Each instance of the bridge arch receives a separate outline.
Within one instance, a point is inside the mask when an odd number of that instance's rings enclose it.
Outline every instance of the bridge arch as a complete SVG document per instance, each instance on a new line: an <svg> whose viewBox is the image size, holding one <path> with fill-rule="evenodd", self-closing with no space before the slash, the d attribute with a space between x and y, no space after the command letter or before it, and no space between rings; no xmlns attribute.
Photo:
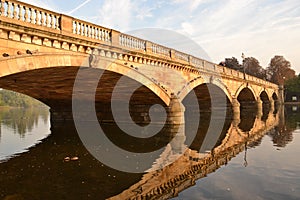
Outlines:
<svg viewBox="0 0 300 200"><path fill-rule="evenodd" d="M250 91L251 91L252 94L255 99L256 100L257 100L257 96L253 88L245 83L243 84L239 87L235 93L234 97L235 95L236 99L240 94L242 90L246 89Z"/></svg>
<svg viewBox="0 0 300 200"><path fill-rule="evenodd" d="M278 96L276 92L273 92L272 97L272 98L274 101L278 101Z"/></svg>
<svg viewBox="0 0 300 200"><path fill-rule="evenodd" d="M36 96L32 96L29 92L16 91L13 85L19 80L15 77L16 74L19 79L21 77L20 74L30 72L35 70L48 69L54 68L52 69L62 70L68 67L74 68L74 71L78 71L79 67L90 67L88 62L88 58L89 58L87 54L57 53L38 53L31 55L25 55L11 56L7 58L2 58L0 61L1 68L0 75L0 87L18 92L23 93L36 98ZM138 82L149 89L163 101L168 106L170 102L170 95L162 88L152 80L146 76L134 69L129 66L117 62L117 60L107 58L103 57L95 68L113 72L127 77ZM55 70L51 70L52 73Z"/></svg>
<svg viewBox="0 0 300 200"><path fill-rule="evenodd" d="M240 103L241 109L246 108L250 108L254 106L256 106L257 97L256 97L254 92L255 91L251 90L251 87L244 87L243 89L239 91L237 98L238 102Z"/></svg>
<svg viewBox="0 0 300 200"><path fill-rule="evenodd" d="M266 91L264 90L260 92L260 96L259 96L263 104L269 104L270 102L269 96L268 95Z"/></svg>
<svg viewBox="0 0 300 200"><path fill-rule="evenodd" d="M183 101L188 94L193 90L203 84L211 84L216 86L222 90L226 95L226 96L230 102L232 102L232 98L228 89L226 85L220 80L216 78L209 77L204 75L205 76L200 76L195 79L191 81L183 87L183 88L178 94L180 95L177 97Z"/></svg>

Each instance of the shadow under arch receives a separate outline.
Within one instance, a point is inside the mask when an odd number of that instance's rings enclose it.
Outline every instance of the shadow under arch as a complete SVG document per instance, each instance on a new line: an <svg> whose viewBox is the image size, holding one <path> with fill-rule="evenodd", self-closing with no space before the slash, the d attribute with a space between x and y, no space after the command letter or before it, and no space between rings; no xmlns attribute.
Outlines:
<svg viewBox="0 0 300 200"><path fill-rule="evenodd" d="M275 91L272 95L272 99L274 100L274 105L276 108L279 104L278 100L279 101L278 95L277 95Z"/></svg>
<svg viewBox="0 0 300 200"><path fill-rule="evenodd" d="M192 91L199 86L203 84L211 84L215 85L221 89L226 95L226 96L230 102L232 102L232 98L229 91L227 87L221 80L217 78L213 78L209 76L206 75L200 76L192 80L186 85L182 88L182 89L178 94L179 99L180 99L183 101L186 97L186 96L190 94L191 90Z"/></svg>
<svg viewBox="0 0 300 200"><path fill-rule="evenodd" d="M37 87L44 82L48 80L48 84L44 83L43 87L55 84L54 77L61 81L65 80L73 84L79 67L86 67L86 69L103 70L114 72L128 77L138 82L147 87L164 101L166 105L169 105L170 97L166 91L146 76L131 67L130 62L126 65L122 62L118 60L104 57L101 57L100 60L95 68L91 68L88 62L89 56L86 54L46 53L39 53L39 54L19 56L14 56L3 59L0 60L1 69L0 78L0 87L25 94L41 101L50 106L47 102L52 98L47 97L45 89ZM19 87L18 84L25 84L29 85L29 88L39 88L40 90L44 90L44 94L40 95L33 94L29 91ZM49 95L61 92L60 84L58 87L51 90L47 90ZM91 77L94 77L91 72ZM71 78L74 80L70 82Z"/></svg>
<svg viewBox="0 0 300 200"><path fill-rule="evenodd" d="M251 89L250 87L244 87L244 88L240 90L237 96L237 100L239 101L241 108L241 110L244 109L256 107L256 99L255 95Z"/></svg>
<svg viewBox="0 0 300 200"><path fill-rule="evenodd" d="M262 113L261 120L265 122L266 122L267 119L271 108L271 102L266 91L263 90L260 94L260 98L262 102Z"/></svg>
<svg viewBox="0 0 300 200"><path fill-rule="evenodd" d="M185 132L188 132L197 130L197 133L194 139L189 148L197 151L202 153L211 150L225 138L226 133L229 127L231 122L231 118L232 110L231 103L229 99L222 89L216 85L209 83L204 83L194 88L187 96L186 96L182 102L185 108L185 117L186 121L185 126ZM226 106L225 110L226 112L225 119L220 118L216 119L211 119L212 115L213 108L216 113L220 109L220 113L222 109L218 107L218 105L222 106ZM193 101L193 93L197 96L197 101ZM214 101L214 107L212 107L212 101ZM213 122L213 126L209 125ZM196 112L200 110L200 113Z"/></svg>

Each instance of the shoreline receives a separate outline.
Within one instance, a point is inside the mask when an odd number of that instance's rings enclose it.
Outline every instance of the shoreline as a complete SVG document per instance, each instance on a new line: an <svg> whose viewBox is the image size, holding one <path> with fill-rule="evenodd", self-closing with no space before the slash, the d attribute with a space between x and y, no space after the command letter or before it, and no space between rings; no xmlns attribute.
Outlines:
<svg viewBox="0 0 300 200"><path fill-rule="evenodd" d="M300 105L300 102L284 102L284 105Z"/></svg>

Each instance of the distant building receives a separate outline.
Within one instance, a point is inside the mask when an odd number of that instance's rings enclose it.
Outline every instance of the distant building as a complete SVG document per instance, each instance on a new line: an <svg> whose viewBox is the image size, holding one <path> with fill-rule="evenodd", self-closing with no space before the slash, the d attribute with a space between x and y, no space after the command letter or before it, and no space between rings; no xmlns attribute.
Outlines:
<svg viewBox="0 0 300 200"><path fill-rule="evenodd" d="M287 92L285 95L285 102L300 102L300 92Z"/></svg>

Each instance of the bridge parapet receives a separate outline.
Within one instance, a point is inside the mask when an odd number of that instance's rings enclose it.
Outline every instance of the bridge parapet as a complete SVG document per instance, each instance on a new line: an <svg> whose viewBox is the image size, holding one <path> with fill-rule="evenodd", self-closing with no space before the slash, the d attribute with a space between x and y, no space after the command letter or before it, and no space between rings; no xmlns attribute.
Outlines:
<svg viewBox="0 0 300 200"><path fill-rule="evenodd" d="M60 20L61 14L57 13L41 8L15 0L0 0L0 14L2 18L5 17L12 20L22 22L29 24L35 25L37 26L50 28L56 30L60 30L61 28Z"/></svg>
<svg viewBox="0 0 300 200"><path fill-rule="evenodd" d="M210 76L218 75L223 78L236 79L253 83L266 87L278 89L278 86L267 81L230 69L191 55L145 40L111 29L65 15L14 0L0 0L0 38L28 43L41 46L51 47L58 50L70 51L87 54L95 52L100 52L99 56L111 56L117 58L127 59L130 61L171 68L182 71L199 74L206 74Z"/></svg>

